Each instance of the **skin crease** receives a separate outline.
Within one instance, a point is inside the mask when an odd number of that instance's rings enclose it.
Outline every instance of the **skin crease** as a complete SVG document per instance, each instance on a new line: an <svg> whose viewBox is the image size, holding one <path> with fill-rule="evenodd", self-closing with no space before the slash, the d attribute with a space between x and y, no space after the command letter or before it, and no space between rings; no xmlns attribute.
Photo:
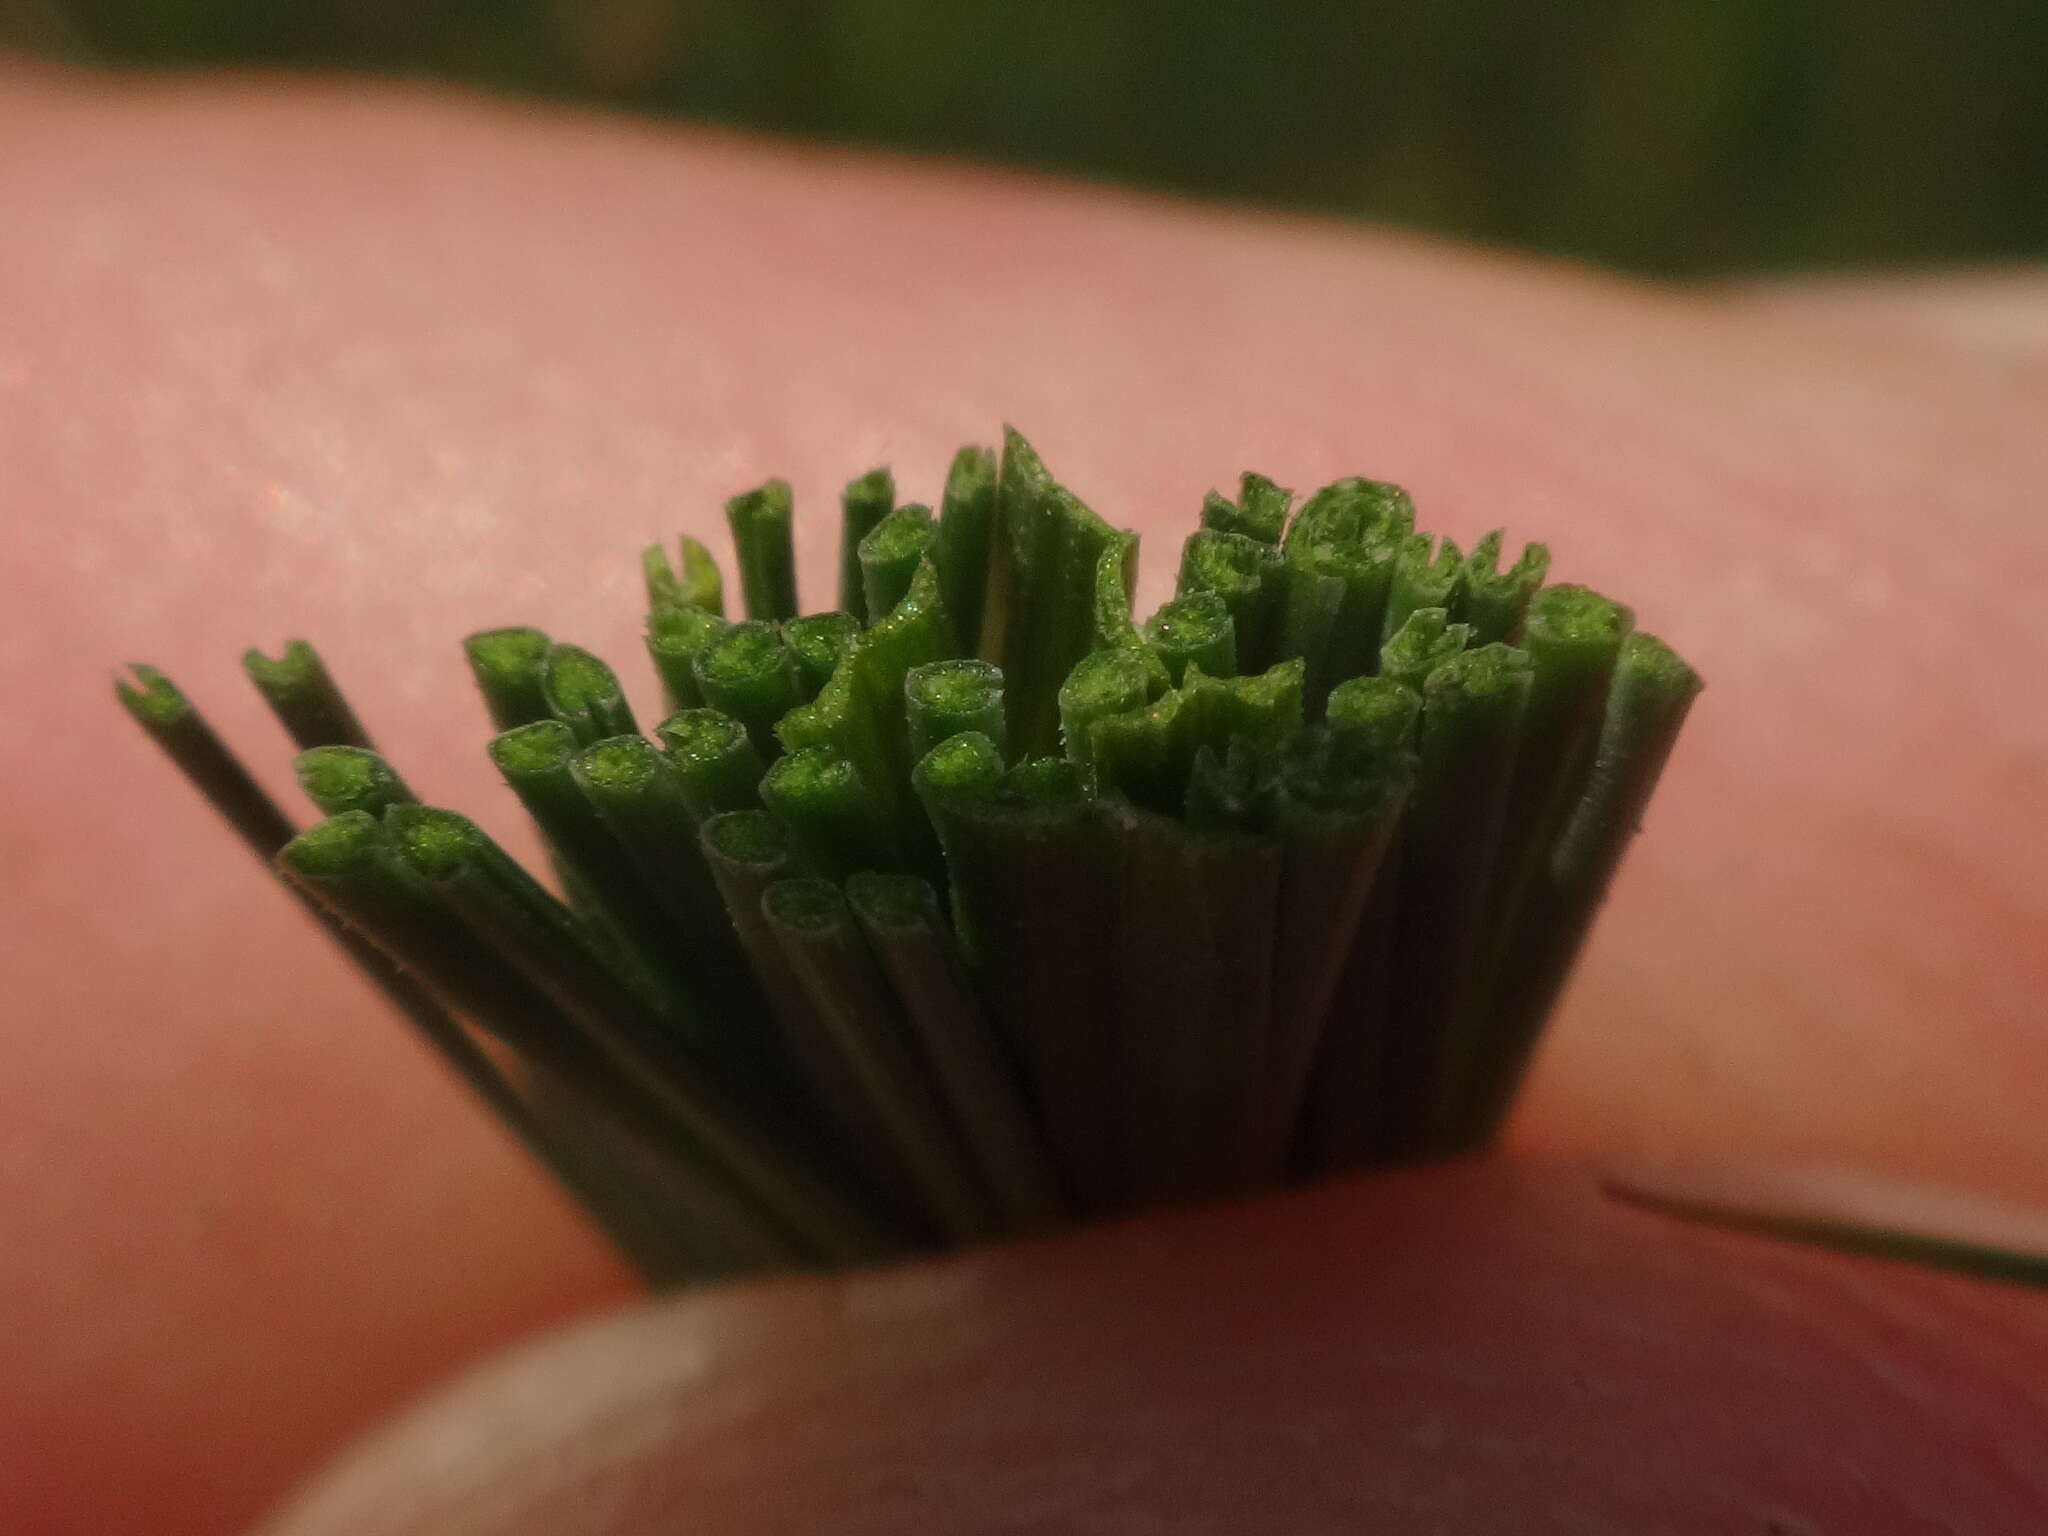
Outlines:
<svg viewBox="0 0 2048 1536"><path fill-rule="evenodd" d="M1409 484L1431 526L1466 541L1497 523L1554 545L1557 576L1619 591L1711 681L1513 1129L1518 1154L1843 1165L2044 1203L2042 932L2048 932L2048 718L2032 668L2044 653L2048 374L2037 283L1963 297L1688 294L1414 239L397 91L262 83L112 84L23 73L0 79L0 442L10 600L0 865L13 892L0 1049L1 1482L11 1531L235 1530L350 1435L493 1345L629 1294L629 1281L577 1217L433 1070L107 701L109 663L163 663L284 795L288 750L232 667L242 646L314 638L415 786L525 847L453 644L468 629L528 620L617 658L649 719L633 554L772 472L797 485L812 575L829 567L836 485L877 461L928 498L952 448L1015 420L1105 516L1150 532L1146 595L1156 601L1201 492L1253 464L1301 487L1360 470ZM1223 1471L1270 1527L1490 1530L2022 1531L2039 1526L2048 1312L2038 1297L1681 1228L1595 1199L1577 1176L1533 1163L1413 1176L858 1281L718 1293L586 1333L439 1410L305 1507L310 1530L372 1487L397 1523L407 1486L458 1486L431 1448L495 1424L521 1455L461 1475L525 1480L464 1529L883 1528L1202 1529ZM591 1422L644 1459L584 1484ZM1064 1455L1121 1425L1134 1455ZM600 1488L583 1527L550 1498Z"/></svg>

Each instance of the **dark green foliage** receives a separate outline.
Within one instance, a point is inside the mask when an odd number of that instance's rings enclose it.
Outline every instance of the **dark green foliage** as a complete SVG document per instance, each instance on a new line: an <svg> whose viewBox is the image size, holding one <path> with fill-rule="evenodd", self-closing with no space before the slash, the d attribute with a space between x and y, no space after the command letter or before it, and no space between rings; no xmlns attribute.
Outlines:
<svg viewBox="0 0 2048 1536"><path fill-rule="evenodd" d="M1781 267L1908 266L2039 254L2048 243L2048 129L2040 82L2048 72L2048 10L2018 0L1930 7L1921 0L1865 0L1852 12L1814 0L1619 0L1597 12L1479 0L1386 0L1372 7L1219 5L1212 0L1106 0L1048 10L1043 0L952 0L944 5L827 0L582 7L488 0L373 6L354 0L49 0L0 8L0 47L50 49L102 64L372 71L608 105L618 109L1043 168L1218 197L1322 210L1535 248L1631 269L1696 273Z"/></svg>

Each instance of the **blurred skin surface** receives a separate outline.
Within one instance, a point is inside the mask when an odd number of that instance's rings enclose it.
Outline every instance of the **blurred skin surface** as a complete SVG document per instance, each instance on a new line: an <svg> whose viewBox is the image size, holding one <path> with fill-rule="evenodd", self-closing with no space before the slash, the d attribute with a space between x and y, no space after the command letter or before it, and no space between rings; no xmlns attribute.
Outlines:
<svg viewBox="0 0 2048 1536"><path fill-rule="evenodd" d="M307 1530L970 1529L1326 1529L1859 1532L2036 1529L2048 1498L2048 1306L2035 1296L1688 1229L1604 1202L1548 1156L1846 1166L2046 1204L2048 713L2036 673L2048 650L2048 357L2042 284L2021 274L1968 288L1689 294L1406 238L396 91L261 83L122 84L0 73L0 546L9 596L0 846L10 903L0 1044L0 1525L22 1533L231 1531L408 1396L520 1334L630 1295L630 1280L576 1215L436 1072L111 704L107 669L132 658L165 665L287 800L289 748L235 669L243 646L312 638L416 788L530 847L488 767L456 640L472 628L529 621L612 656L651 719L634 554L774 472L795 482L814 597L831 565L836 486L886 460L909 499L933 497L951 449L1016 421L1091 505L1148 535L1144 601L1157 600L1203 490L1255 465L1298 487L1359 471L1406 483L1435 531L1548 539L1558 577L1612 589L1700 667L1710 685L1512 1131L1521 1162L1373 1182L859 1281L719 1294L599 1328L476 1386L306 1506ZM513 1491L410 1517L403 1488L503 1486Z"/></svg>

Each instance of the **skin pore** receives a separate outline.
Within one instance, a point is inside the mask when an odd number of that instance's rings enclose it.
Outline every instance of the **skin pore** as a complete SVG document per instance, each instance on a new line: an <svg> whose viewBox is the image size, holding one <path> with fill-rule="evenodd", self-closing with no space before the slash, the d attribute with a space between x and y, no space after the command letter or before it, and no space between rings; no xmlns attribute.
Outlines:
<svg viewBox="0 0 2048 1536"><path fill-rule="evenodd" d="M986 1529L991 1510L1033 1529L1244 1529L1249 1508L1286 1529L1377 1516L1404 1530L2016 1530L2048 1499L2048 1314L2038 1296L1692 1229L1611 1205L1559 1158L1836 1166L2048 1204L2042 933L2048 931L2048 718L2033 669L2048 652L2044 288L1686 293L1412 238L395 90L266 82L116 83L29 73L0 77L0 444L11 604L1 854L15 892L0 1048L0 1317L0 1481L22 1532L235 1530L405 1400L526 1333L632 1297L628 1278L577 1216L430 1066L107 699L108 667L133 658L164 664L290 804L287 747L233 667L243 646L311 637L412 784L526 849L455 644L470 629L529 621L614 659L645 708L635 553L772 473L796 484L806 580L829 580L838 484L889 461L907 499L930 499L952 449L1016 421L1093 506L1148 535L1143 602L1157 601L1202 492L1256 466L1299 488L1358 471L1408 484L1434 528L1550 541L1559 578L1612 589L1707 675L1706 693L1498 1163L1371 1182L874 1277L723 1292L606 1322L461 1388L301 1507L299 1530Z"/></svg>

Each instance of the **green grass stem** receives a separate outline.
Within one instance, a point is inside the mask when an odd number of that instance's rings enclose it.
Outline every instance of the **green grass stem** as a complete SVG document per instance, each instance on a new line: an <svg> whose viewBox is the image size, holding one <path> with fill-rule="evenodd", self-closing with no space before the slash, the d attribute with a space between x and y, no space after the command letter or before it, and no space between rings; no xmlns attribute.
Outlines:
<svg viewBox="0 0 2048 1536"><path fill-rule="evenodd" d="M1052 1166L982 1005L972 989L930 883L914 876L864 872L846 882L848 904L895 991L933 1080L939 1085L954 1132L968 1149L1009 1230L1029 1232L1056 1225L1065 1212Z"/></svg>
<svg viewBox="0 0 2048 1536"><path fill-rule="evenodd" d="M1545 544L1531 543L1514 563L1503 570L1500 565L1504 533L1498 529L1483 536L1465 560L1459 579L1460 599L1456 616L1473 630L1473 645L1519 641L1527 609L1549 570L1550 554Z"/></svg>
<svg viewBox="0 0 2048 1536"><path fill-rule="evenodd" d="M671 711L702 707L705 703L695 670L697 658L732 627L724 617L706 610L685 606L662 606L649 611L645 644L663 687L664 696Z"/></svg>
<svg viewBox="0 0 2048 1536"><path fill-rule="evenodd" d="M1222 594L1204 591L1167 602L1146 622L1143 632L1150 647L1163 663L1173 687L1180 687L1190 665L1211 677L1231 677L1238 672L1237 636L1233 616Z"/></svg>
<svg viewBox="0 0 2048 1536"><path fill-rule="evenodd" d="M865 598L860 612L871 622L889 614L908 593L915 572L934 542L936 528L929 508L915 503L896 509L870 530L857 549Z"/></svg>
<svg viewBox="0 0 2048 1536"><path fill-rule="evenodd" d="M1007 724L1003 701L1004 681L1000 668L976 658L958 658L914 667L906 676L906 704L910 751L913 759L919 759L941 742L964 732L977 732L990 738L1000 753L1005 746Z"/></svg>
<svg viewBox="0 0 2048 1536"><path fill-rule="evenodd" d="M352 810L362 810L379 817L390 805L413 802L416 798L386 760L372 750L350 746L318 746L302 753L293 764L300 787L326 817Z"/></svg>
<svg viewBox="0 0 2048 1536"><path fill-rule="evenodd" d="M1457 545L1447 537L1435 543L1433 555L1431 538L1416 533L1402 541L1394 558L1382 629L1382 639L1390 640L1397 635L1413 613L1426 609L1457 610L1461 603L1465 560Z"/></svg>
<svg viewBox="0 0 2048 1536"><path fill-rule="evenodd" d="M841 526L838 600L840 608L864 625L888 609L874 607L869 604L861 551L864 541L896 508L896 486L892 472L885 466L876 468L846 484L841 496Z"/></svg>
<svg viewBox="0 0 2048 1536"><path fill-rule="evenodd" d="M1115 1064L1110 1032L1117 954L1113 940L1115 853L1069 765L1037 763L1005 772L991 741L971 734L943 743L919 763L916 780L945 848L961 949L1010 1059L1017 1063L1068 1199L1081 1209L1109 1209L1119 1200L1111 1074Z"/></svg>
<svg viewBox="0 0 2048 1536"><path fill-rule="evenodd" d="M1391 1017L1395 1020L1382 1103L1389 1152L1409 1157L1438 1150L1446 1085L1459 1077L1469 1044L1463 1025L1484 938L1484 919L1502 842L1509 789L1530 689L1530 665L1525 653L1497 643L1461 653L1438 667L1424 684L1417 781L1405 827Z"/></svg>
<svg viewBox="0 0 2048 1536"><path fill-rule="evenodd" d="M1660 639L1637 631L1625 638L1613 673L1589 775L1529 891L1501 968L1496 1011L1486 1022L1474 1072L1465 1086L1467 1109L1460 1144L1483 1142L1496 1134L1531 1055L1537 1034L1556 1002L1630 841L1640 826L1650 798L1702 682L1698 675Z"/></svg>
<svg viewBox="0 0 2048 1536"><path fill-rule="evenodd" d="M722 812L759 808L759 784L766 767L744 725L731 716L712 709L691 709L677 712L656 729L666 749L685 803L692 817L700 823Z"/></svg>
<svg viewBox="0 0 2048 1536"><path fill-rule="evenodd" d="M571 728L580 746L608 737L636 733L638 727L615 672L602 660L582 648L570 645L556 645L549 651L542 674L542 690L552 716Z"/></svg>
<svg viewBox="0 0 2048 1536"><path fill-rule="evenodd" d="M756 621L781 621L795 617L799 611L793 537L793 496L788 482L778 479L731 499L725 509L735 548L746 616Z"/></svg>
<svg viewBox="0 0 2048 1536"><path fill-rule="evenodd" d="M1253 834L1207 831L1131 806L1115 813L1116 917L1113 939L1094 942L1109 953L1116 984L1112 1024L1120 1198L1125 1203L1146 1204L1212 1197L1243 1188L1250 1149L1260 1126L1271 1032L1281 849L1275 839Z"/></svg>
<svg viewBox="0 0 2048 1536"><path fill-rule="evenodd" d="M992 449L966 446L956 455L949 470L930 556L938 575L943 603L952 618L962 649L974 654L986 654L983 624L991 573L991 551L996 529L997 459Z"/></svg>
<svg viewBox="0 0 2048 1536"><path fill-rule="evenodd" d="M837 886L830 880L806 878L777 882L763 896L764 913L785 960L802 985L831 1042L867 1100L876 1108L898 1171L898 1187L913 1191L931 1226L956 1242L992 1236L1000 1224L990 1196L973 1176L964 1148L941 1110L935 1086L915 1049L906 1019Z"/></svg>
<svg viewBox="0 0 2048 1536"><path fill-rule="evenodd" d="M722 574L710 550L696 539L685 534L679 538L679 564L672 566L662 545L650 545L643 553L642 566L649 608L686 607L723 618L725 610Z"/></svg>
<svg viewBox="0 0 2048 1536"><path fill-rule="evenodd" d="M776 626L763 621L751 620L730 626L695 656L692 669L703 705L724 712L741 722L764 761L780 754L776 725L804 697L800 663Z"/></svg>
<svg viewBox="0 0 2048 1536"><path fill-rule="evenodd" d="M799 702L807 703L816 698L841 663L858 645L864 626L852 613L834 610L790 620L782 626L783 636L797 662L800 683Z"/></svg>
<svg viewBox="0 0 2048 1536"><path fill-rule="evenodd" d="M320 656L308 642L298 638L288 642L278 657L272 658L253 648L244 653L242 660L245 671L301 751L328 745L368 748L372 742Z"/></svg>
<svg viewBox="0 0 2048 1536"><path fill-rule="evenodd" d="M552 717L543 686L543 675L553 643L544 632L530 627L512 627L474 633L463 640L465 655L495 729L502 732Z"/></svg>
<svg viewBox="0 0 2048 1536"><path fill-rule="evenodd" d="M1261 671L1287 653L1280 650L1287 569L1272 541L1206 528L1190 536L1184 546L1176 590L1183 599L1199 593L1214 593L1229 610L1235 634L1237 669Z"/></svg>

